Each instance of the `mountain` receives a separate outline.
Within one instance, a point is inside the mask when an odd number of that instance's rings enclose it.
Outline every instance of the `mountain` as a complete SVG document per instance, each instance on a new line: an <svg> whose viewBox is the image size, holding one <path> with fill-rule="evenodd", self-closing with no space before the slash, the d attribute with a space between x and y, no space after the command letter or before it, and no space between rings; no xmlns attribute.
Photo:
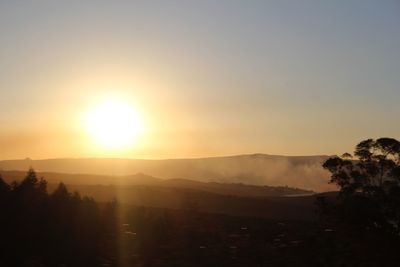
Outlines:
<svg viewBox="0 0 400 267"><path fill-rule="evenodd" d="M315 191L330 191L335 189L332 185L328 185L329 175L321 166L328 156L280 156L260 154L219 157L188 159L175 159L157 160L135 159L57 159L35 160L28 159L22 160L8 160L0 161L0 170L13 170L26 171L30 166L40 172L50 172L74 174L83 173L83 174L110 175L116 177L133 175L139 173L145 173L150 176L166 179L182 178L197 181L227 183L242 183L254 185L283 186L302 188Z"/></svg>

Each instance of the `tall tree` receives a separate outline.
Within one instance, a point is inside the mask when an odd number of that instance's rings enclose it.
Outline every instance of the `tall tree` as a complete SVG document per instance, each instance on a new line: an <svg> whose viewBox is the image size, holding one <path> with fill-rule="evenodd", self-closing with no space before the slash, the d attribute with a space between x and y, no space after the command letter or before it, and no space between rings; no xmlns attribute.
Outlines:
<svg viewBox="0 0 400 267"><path fill-rule="evenodd" d="M328 159L322 166L332 173L330 182L335 184L339 187L340 191L338 203L334 209L340 216L345 221L358 224L364 229L380 230L396 234L400 233L400 142L392 138L380 138L376 140L372 139L364 140L357 145L354 152L354 158L351 154L346 153L341 157L333 157Z"/></svg>

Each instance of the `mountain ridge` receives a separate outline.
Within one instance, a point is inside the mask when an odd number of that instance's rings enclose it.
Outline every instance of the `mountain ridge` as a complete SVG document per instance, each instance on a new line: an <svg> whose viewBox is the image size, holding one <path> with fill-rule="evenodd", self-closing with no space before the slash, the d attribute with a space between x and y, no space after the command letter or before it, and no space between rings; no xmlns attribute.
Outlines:
<svg viewBox="0 0 400 267"><path fill-rule="evenodd" d="M301 158L302 157L306 158L309 157L332 157L336 155L324 155L320 154L310 155L284 155L261 153L246 153L244 154L238 154L214 156L194 157L180 158L182 157L172 158L141 158L107 157L63 157L47 158L43 158L33 159L29 157L24 158L6 159L0 160L0 162L13 161L37 161L60 160L96 160L100 159L105 160L133 160L156 161L180 160L198 160L207 159L224 158L247 157L252 156L275 157Z"/></svg>
<svg viewBox="0 0 400 267"><path fill-rule="evenodd" d="M298 188L282 187L260 186L235 183L229 183L203 182L184 179L162 179L150 176L142 173L126 176L114 176L98 175L76 174L48 173L37 173L37 177L42 177L51 185L50 190L60 182L72 187L81 186L121 186L125 187L140 186L149 186L182 189L190 189L223 195L232 195L246 197L263 197L280 196L304 194L313 194L314 192ZM0 175L6 182L11 183L14 181L18 182L24 179L26 172L20 171L0 171Z"/></svg>
<svg viewBox="0 0 400 267"><path fill-rule="evenodd" d="M319 192L334 190L333 186L328 184L329 178L328 172L322 168L322 164L330 156L284 156L255 153L257 154L249 154L219 157L181 159L167 159L163 160L157 159L122 159L88 158L54 159L34 160L30 159L20 160L6 160L0 161L0 170L9 170L26 171L30 166L40 172L50 172L76 174L88 174L120 176L125 175L133 175L137 173L145 173L150 176L166 179L182 178L196 181L228 183L243 183L253 185L284 186L303 188Z"/></svg>

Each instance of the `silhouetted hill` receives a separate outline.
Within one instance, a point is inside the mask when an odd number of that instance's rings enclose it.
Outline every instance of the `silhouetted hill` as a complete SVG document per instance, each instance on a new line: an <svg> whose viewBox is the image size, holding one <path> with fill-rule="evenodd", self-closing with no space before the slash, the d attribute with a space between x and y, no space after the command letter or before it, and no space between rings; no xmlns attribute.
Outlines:
<svg viewBox="0 0 400 267"><path fill-rule="evenodd" d="M183 179L160 179L140 173L134 175L124 176L111 176L99 175L77 174L53 173L38 173L38 176L43 177L51 184L56 184L62 182L71 186L83 186L100 185L127 186L131 188L136 185L145 187L154 186L161 188L189 189L196 190L223 195L227 195L247 197L260 197L283 196L311 194L314 192L297 188L283 187L260 186L241 184L227 184L212 182L202 182ZM27 172L17 171L0 171L0 175L9 183L13 181L21 181L25 176Z"/></svg>
<svg viewBox="0 0 400 267"><path fill-rule="evenodd" d="M62 182L66 184L83 185L106 185L115 184L132 185L136 184L145 185L149 185L156 184L164 180L140 173L134 174L133 175L117 176L106 175L88 174L73 174L65 173L43 172L37 172L39 177L43 177L50 183L56 184ZM18 181L22 180L26 175L26 171L10 171L0 170L0 174L7 182Z"/></svg>
<svg viewBox="0 0 400 267"><path fill-rule="evenodd" d="M136 185L132 186L104 186L100 185L84 186L85 185L77 186L71 185L67 187L74 191L78 191L84 194L92 197L98 201L103 202L110 201L115 198L121 203L138 206L185 210L186 209L199 211L200 212L224 214L238 216L243 216L260 217L278 220L310 220L315 219L315 195L296 197L248 197L218 194L200 190L184 188Z"/></svg>
<svg viewBox="0 0 400 267"><path fill-rule="evenodd" d="M44 177L48 182L48 188L51 193L61 181L66 184L71 191L77 191L81 194L89 196L100 202L107 202L117 199L120 203L129 205L184 210L188 209L201 212L225 214L239 216L261 217L282 220L309 220L314 218L314 199L313 192L296 188L282 187L259 186L240 184L226 184L211 182L202 182L179 179L164 180L141 174L117 177L109 176L48 173L38 173L38 177ZM21 181L26 175L25 171L1 171L0 174L6 182Z"/></svg>
<svg viewBox="0 0 400 267"><path fill-rule="evenodd" d="M231 195L249 197L265 197L278 196L301 195L306 195L313 194L312 191L289 187L277 186L262 186L250 185L239 183L230 183L204 182L200 182L191 180L183 179L170 179L159 182L158 184L161 186L165 186L177 188L182 188L195 189L218 194L227 195Z"/></svg>
<svg viewBox="0 0 400 267"><path fill-rule="evenodd" d="M329 191L335 189L332 185L328 185L329 174L320 166L329 156L277 156L261 154L241 155L237 156L188 159L149 160L135 159L79 159L15 160L0 161L0 170L19 170L24 171L31 166L40 172L79 173L105 175L132 175L138 173L144 173L148 175L165 179L183 178L198 181L228 183L242 183L256 185L284 186L304 188L316 191Z"/></svg>

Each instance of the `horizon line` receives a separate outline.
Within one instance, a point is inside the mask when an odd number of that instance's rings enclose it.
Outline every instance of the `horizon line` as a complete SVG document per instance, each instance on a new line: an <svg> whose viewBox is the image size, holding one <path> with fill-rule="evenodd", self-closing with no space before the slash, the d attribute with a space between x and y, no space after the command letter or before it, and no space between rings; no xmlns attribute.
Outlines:
<svg viewBox="0 0 400 267"><path fill-rule="evenodd" d="M120 157L63 157L47 158L43 158L33 159L29 157L23 158L0 159L0 162L7 161L35 161L58 160L137 160L156 161L179 160L195 160L206 159L221 158L225 158L249 156L260 156L283 157L331 157L336 155L311 154L313 155L282 155L262 153L246 153L242 154L235 154L215 156L186 157L168 158L134 158L124 157L126 158Z"/></svg>

